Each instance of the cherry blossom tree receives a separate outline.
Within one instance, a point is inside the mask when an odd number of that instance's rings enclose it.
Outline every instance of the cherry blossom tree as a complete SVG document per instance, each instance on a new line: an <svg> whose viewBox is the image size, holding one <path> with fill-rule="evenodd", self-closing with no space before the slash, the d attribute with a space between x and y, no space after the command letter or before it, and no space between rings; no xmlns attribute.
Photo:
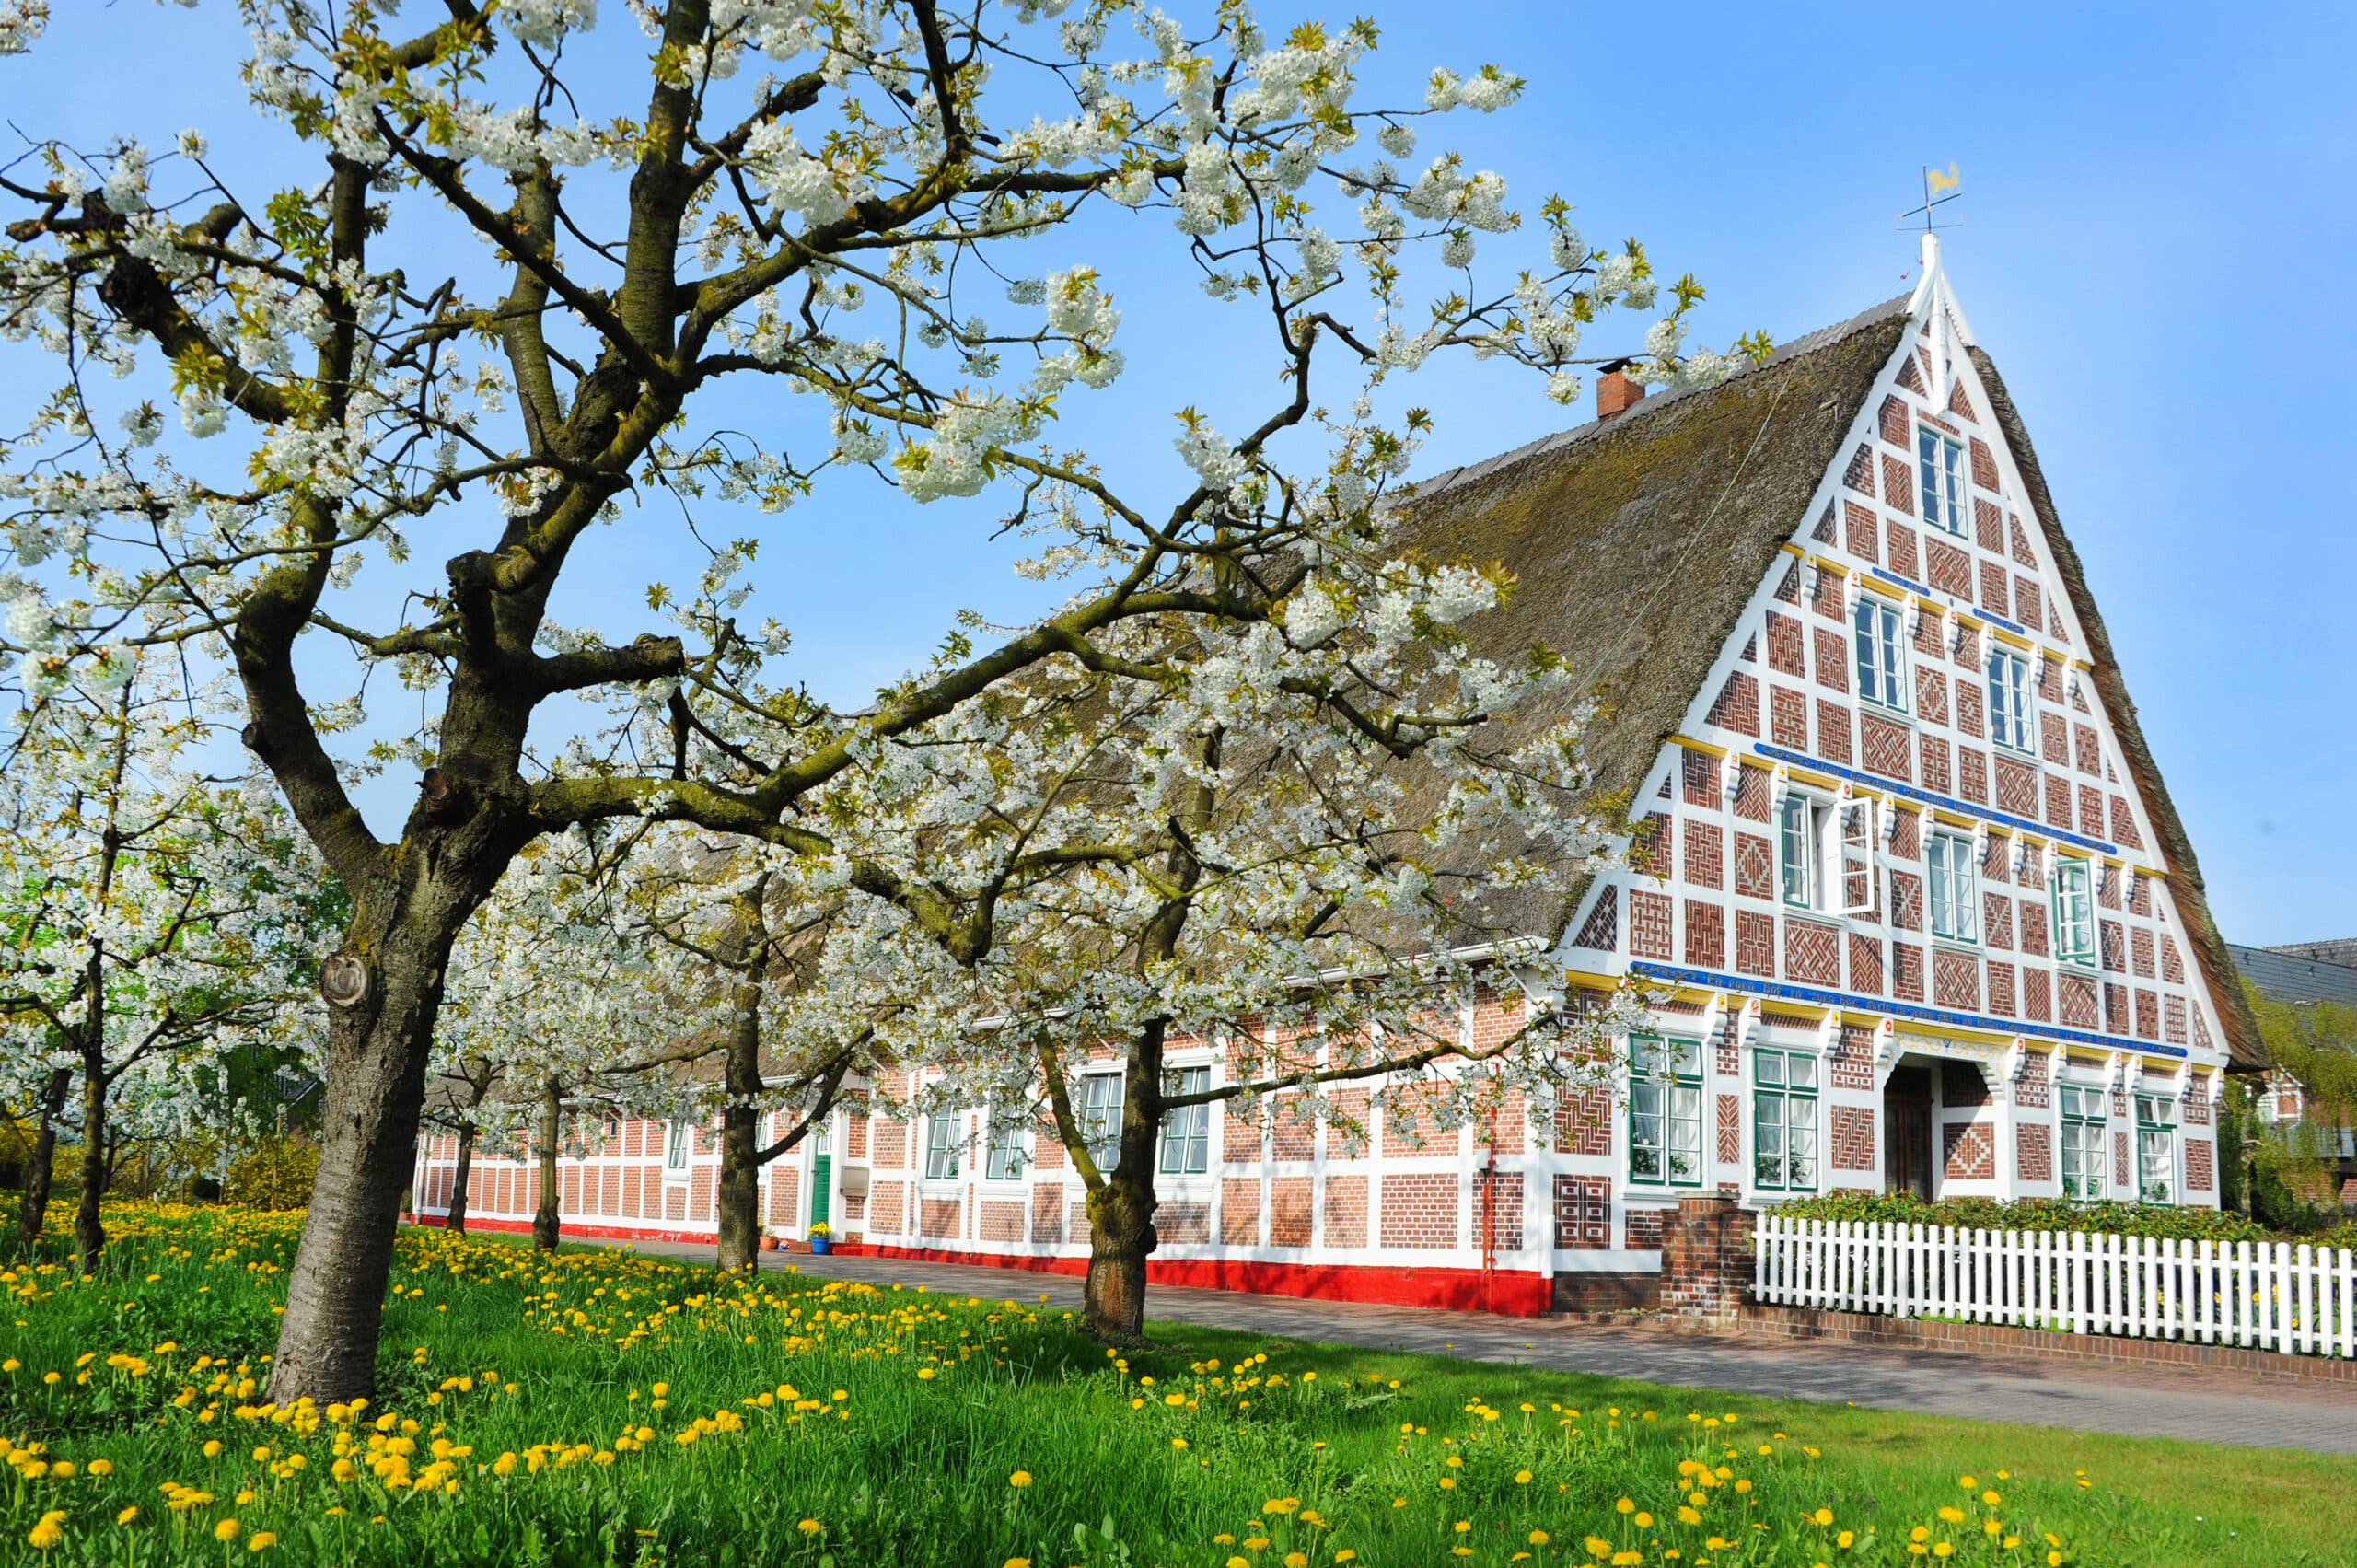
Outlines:
<svg viewBox="0 0 2357 1568"><path fill-rule="evenodd" d="M651 47L593 33L590 0L446 1L436 20L405 21L385 6L242 0L254 50L242 80L307 173L226 168L192 131L169 146L40 143L0 177L17 211L0 258L0 331L52 356L56 389L0 465L9 553L7 642L52 681L116 645L176 642L236 671L250 747L351 900L325 1044L324 1149L273 1370L273 1397L349 1398L369 1388L389 1253L455 940L524 845L573 825L631 818L681 821L773 845L894 909L957 963L981 961L1003 899L1092 856L1085 843L1012 861L981 887L936 882L866 848L867 819L812 808L851 770L925 773L937 752L912 738L1053 655L1105 668L1134 620L1282 629L1317 570L1341 604L1391 589L1347 580L1408 450L1406 412L1354 415L1362 434L1331 452L1315 438L1320 400L1382 393L1443 350L1533 366L1568 401L1587 325L1614 308L1649 311L1641 374L1709 376L1712 355L1677 356L1692 286L1662 287L1638 248L1592 248L1550 201L1524 265L1480 283L1476 248L1520 226L1501 179L1446 152L1411 160L1432 117L1510 104L1523 84L1503 69L1433 73L1418 103L1378 111L1354 102L1374 27L1265 31L1238 3L1190 21L1111 0L1067 15L1062 0L655 0L635 8ZM631 570L661 492L698 508L839 505L864 482L921 504L986 496L987 524L1030 536L1062 603L1027 626L960 628L932 661L854 713L768 683L785 633L741 614L758 537L719 545L691 590L649 586L650 624L570 628L550 612L566 574ZM1185 478L1118 482L1058 429L1125 366L1109 265L1125 234L1170 231L1217 308L1242 311L1260 346L1238 363L1174 364L1157 384L1267 402L1228 431L1190 407L1178 430ZM418 733L362 748L360 694L377 665L421 696ZM356 771L417 767L419 791L397 833L380 835L354 803ZM637 716L536 761L527 738L619 693ZM1320 702L1318 719L1423 744L1411 714ZM43 63L32 6L9 10L10 71ZM726 389L750 383L813 396L762 403L757 436Z"/></svg>
<svg viewBox="0 0 2357 1568"><path fill-rule="evenodd" d="M124 1131L166 1134L198 1117L199 1063L217 1063L241 1043L302 1038L318 1020L305 984L317 864L266 786L241 788L205 778L191 765L207 736L197 696L182 688L168 657L128 649L80 668L21 709L1 779L11 830L0 847L0 1030L17 1074L41 1081L42 1135L35 1163L54 1146L62 1074L79 1076L81 1164L76 1246L87 1268L105 1244L100 1207L115 1139ZM34 1171L20 1224L33 1230L50 1182L48 1170ZM113 1125L126 1109L134 1128Z"/></svg>

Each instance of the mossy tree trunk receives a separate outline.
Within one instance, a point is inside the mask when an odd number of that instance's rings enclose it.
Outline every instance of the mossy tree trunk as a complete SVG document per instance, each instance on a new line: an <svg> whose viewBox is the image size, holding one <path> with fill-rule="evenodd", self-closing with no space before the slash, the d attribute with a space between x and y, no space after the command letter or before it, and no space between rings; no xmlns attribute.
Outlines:
<svg viewBox="0 0 2357 1568"><path fill-rule="evenodd" d="M74 1079L71 1068L53 1068L38 1103L38 1128L32 1145L17 1216L20 1237L29 1245L37 1241L43 1228L52 1190L58 1119L62 1113Z"/></svg>
<svg viewBox="0 0 2357 1568"><path fill-rule="evenodd" d="M557 1250L561 1236L561 1176L559 1161L563 1117L562 1086L553 1076L544 1083L538 1154L540 1191L533 1221L532 1233L536 1249L549 1252Z"/></svg>

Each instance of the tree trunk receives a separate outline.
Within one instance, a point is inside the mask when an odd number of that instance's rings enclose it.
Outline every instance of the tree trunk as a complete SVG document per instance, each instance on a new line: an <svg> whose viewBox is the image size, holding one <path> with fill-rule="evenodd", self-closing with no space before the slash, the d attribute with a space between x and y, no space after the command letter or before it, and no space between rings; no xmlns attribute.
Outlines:
<svg viewBox="0 0 2357 1568"><path fill-rule="evenodd" d="M1118 1156L1113 1167L1088 1194L1087 1206L1091 1225L1091 1255L1084 1295L1084 1324L1091 1333L1110 1344L1142 1348L1147 1260L1159 1242L1152 1221L1157 1205L1154 1160L1162 1111L1162 1074L1167 1025L1159 1020L1147 1023L1133 1039L1126 1072Z"/></svg>
<svg viewBox="0 0 2357 1568"><path fill-rule="evenodd" d="M758 1097L764 1088L760 1068L760 1017L761 967L758 955L737 988L737 1011L724 1058L724 1097L718 1181L718 1266L725 1271L757 1267L760 1227L759 1201L760 1149Z"/></svg>
<svg viewBox="0 0 2357 1568"><path fill-rule="evenodd" d="M479 900L436 889L412 891L438 906L430 912L411 908L408 923L375 933L355 913L353 949L368 955L370 993L349 1006L331 1005L319 1169L289 1283L287 1306L273 1365L272 1398L284 1405L307 1395L319 1405L374 1395L377 1339L398 1226L400 1201L413 1170L429 1051L451 941Z"/></svg>
<svg viewBox="0 0 2357 1568"><path fill-rule="evenodd" d="M1158 1239L1151 1220L1157 1203L1149 1166L1141 1178L1126 1157L1103 1184L1089 1193L1086 1205L1091 1225L1091 1254L1085 1283L1083 1321L1089 1332L1110 1345L1143 1347L1147 1260Z"/></svg>
<svg viewBox="0 0 2357 1568"><path fill-rule="evenodd" d="M73 1079L70 1068L53 1069L40 1103L38 1132L32 1147L17 1218L20 1237L29 1245L37 1242L42 1230L52 1188L57 1119L62 1112Z"/></svg>
<svg viewBox="0 0 2357 1568"><path fill-rule="evenodd" d="M466 1229L471 1162L477 1130L472 1121L461 1121L458 1136L457 1152L452 1191L445 1222L447 1228L463 1233Z"/></svg>
<svg viewBox="0 0 2357 1568"><path fill-rule="evenodd" d="M561 1235L561 1189L559 1156L562 1125L562 1088L553 1077L545 1083L538 1161L541 1186L533 1221L532 1234L536 1249L552 1253L557 1249Z"/></svg>
<svg viewBox="0 0 2357 1568"><path fill-rule="evenodd" d="M106 1241L100 1205L108 1185L107 1129L108 1086L103 1049L92 1047L84 1051L82 1153L76 1221L76 1247L80 1265L85 1273L94 1268Z"/></svg>

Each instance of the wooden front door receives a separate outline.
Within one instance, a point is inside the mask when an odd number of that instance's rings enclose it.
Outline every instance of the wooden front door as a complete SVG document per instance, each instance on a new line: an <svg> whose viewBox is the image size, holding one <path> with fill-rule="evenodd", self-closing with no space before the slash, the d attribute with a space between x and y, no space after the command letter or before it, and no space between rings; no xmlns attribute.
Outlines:
<svg viewBox="0 0 2357 1568"><path fill-rule="evenodd" d="M1933 1197L1932 1105L1929 1073L1922 1068L1899 1068L1893 1073L1885 1091L1883 1124L1885 1131L1885 1191L1892 1192L1910 1192L1928 1202Z"/></svg>

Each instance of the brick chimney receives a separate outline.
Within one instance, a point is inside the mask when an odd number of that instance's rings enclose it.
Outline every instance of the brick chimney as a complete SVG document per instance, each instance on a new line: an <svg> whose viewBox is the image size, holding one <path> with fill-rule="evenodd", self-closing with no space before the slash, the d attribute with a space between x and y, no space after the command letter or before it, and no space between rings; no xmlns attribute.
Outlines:
<svg viewBox="0 0 2357 1568"><path fill-rule="evenodd" d="M1596 383L1597 413L1599 420L1608 420L1623 412L1645 396L1644 387L1626 376L1622 362L1608 367Z"/></svg>

